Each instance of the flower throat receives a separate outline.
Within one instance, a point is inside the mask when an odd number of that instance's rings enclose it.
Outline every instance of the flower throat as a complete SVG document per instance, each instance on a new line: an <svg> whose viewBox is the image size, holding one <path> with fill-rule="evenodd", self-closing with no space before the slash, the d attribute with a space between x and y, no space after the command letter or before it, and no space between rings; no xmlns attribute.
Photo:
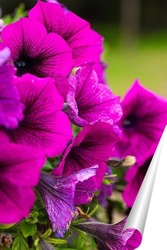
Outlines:
<svg viewBox="0 0 167 250"><path fill-rule="evenodd" d="M21 76L26 73L34 73L33 67L34 65L34 60L32 58L28 57L21 57L17 60L16 60L14 64L17 69L17 75L20 76Z"/></svg>

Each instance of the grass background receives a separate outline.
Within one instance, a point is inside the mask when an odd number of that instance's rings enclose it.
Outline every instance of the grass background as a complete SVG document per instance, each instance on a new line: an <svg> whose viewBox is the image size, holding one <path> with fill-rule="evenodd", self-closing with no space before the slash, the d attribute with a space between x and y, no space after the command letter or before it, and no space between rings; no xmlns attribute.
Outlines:
<svg viewBox="0 0 167 250"><path fill-rule="evenodd" d="M153 32L141 35L136 46L134 47L123 47L120 40L119 31L117 28L112 28L107 25L102 25L98 25L94 28L104 36L105 40L103 59L108 64L107 75L107 79L110 86L114 93L123 96L128 89L132 84L136 78L147 88L167 98L167 31L159 32L161 31Z"/></svg>

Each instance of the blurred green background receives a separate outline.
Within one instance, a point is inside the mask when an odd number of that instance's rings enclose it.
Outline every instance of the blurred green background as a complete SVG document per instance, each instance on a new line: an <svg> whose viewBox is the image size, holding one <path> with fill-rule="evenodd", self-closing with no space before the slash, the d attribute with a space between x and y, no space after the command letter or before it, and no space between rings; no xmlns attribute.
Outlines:
<svg viewBox="0 0 167 250"><path fill-rule="evenodd" d="M167 1L161 0L102 0L59 0L71 10L80 16L91 22L92 27L104 36L105 40L105 48L103 58L108 63L107 76L108 82L113 91L117 94L123 96L124 94L136 78L146 87L167 98L167 17L166 13L167 7ZM30 9L36 2L35 0L27 0L22 1L16 0L0 0L1 11L3 16L10 13L13 13L15 8L22 2L24 3L26 9Z"/></svg>

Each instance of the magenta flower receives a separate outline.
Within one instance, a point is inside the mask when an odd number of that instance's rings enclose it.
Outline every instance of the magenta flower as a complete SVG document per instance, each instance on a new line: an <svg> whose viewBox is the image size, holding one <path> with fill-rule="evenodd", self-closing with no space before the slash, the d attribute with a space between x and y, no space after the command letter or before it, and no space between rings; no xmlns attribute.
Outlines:
<svg viewBox="0 0 167 250"><path fill-rule="evenodd" d="M55 78L55 83L58 90L63 97L66 95L67 88L68 86L66 77L70 73L72 66L72 54L71 50L65 41L59 35L51 33L47 34L45 27L41 23L31 20L27 18L20 19L20 20L5 27L2 32L2 39L6 45L10 48L12 58L18 70L16 74L20 76L26 73L30 73L35 75L39 77L45 77L49 76Z"/></svg>
<svg viewBox="0 0 167 250"><path fill-rule="evenodd" d="M20 78L16 79L15 83L20 95L21 101L25 106L24 114L24 118L19 127L14 130L6 131L13 142L29 145L40 148L45 151L48 157L54 157L62 153L68 143L72 137L72 130L67 116L61 111L63 104L63 100L55 88L54 79L50 78L44 78L40 79L28 74L26 74Z"/></svg>
<svg viewBox="0 0 167 250"><path fill-rule="evenodd" d="M51 3L60 3L56 0L46 0L46 2Z"/></svg>
<svg viewBox="0 0 167 250"><path fill-rule="evenodd" d="M3 45L5 44L0 43L0 126L4 126L4 127L12 129L17 127L19 122L19 121L23 119L23 115L22 110L23 112L23 106L20 102L20 98L17 90L13 83L15 71L13 66L8 63L11 54L9 48Z"/></svg>
<svg viewBox="0 0 167 250"><path fill-rule="evenodd" d="M140 232L136 229L131 228L129 229L124 230L126 219L124 219L118 223L113 225L97 222L97 221L93 219L89 219L89 220L76 225L76 227L88 233L94 237L97 244L98 249L101 250L133 250L137 248L141 243L142 239L142 236Z"/></svg>
<svg viewBox="0 0 167 250"><path fill-rule="evenodd" d="M84 63L89 62L100 62L100 56L103 50L102 45L103 38L97 33L91 29L89 23L68 10L63 8L60 4L51 3L47 3L40 1L38 1L34 8L31 9L28 15L31 19L35 20L44 24L48 32L52 32L57 34L61 36L67 43L72 50L73 62L73 66L78 66Z"/></svg>
<svg viewBox="0 0 167 250"><path fill-rule="evenodd" d="M144 178L150 164L151 160L151 158L150 158L142 165L136 165L130 168L129 169L126 174L125 176L126 186L122 194L122 196L125 202L128 207L132 207L137 195Z"/></svg>
<svg viewBox="0 0 167 250"><path fill-rule="evenodd" d="M123 116L120 125L123 131L123 138L117 146L118 156L122 158L128 155L135 155L137 162L137 164L141 165L154 154L155 149L157 145L167 122L167 100L157 95L141 86L139 82L136 80L133 85L124 98L121 104L123 111Z"/></svg>
<svg viewBox="0 0 167 250"><path fill-rule="evenodd" d="M123 136L121 141L117 143L115 155L122 158L128 155L134 155L136 158L136 164L128 170L125 178L128 183L127 188L123 196L128 206L132 206L134 200L144 176L145 170L140 170L153 155L161 136L167 122L167 100L157 95L141 86L137 79L131 88L126 95L122 102L123 116L120 122L121 127L123 132ZM133 182L135 177L135 183ZM142 174L140 178L140 173Z"/></svg>
<svg viewBox="0 0 167 250"><path fill-rule="evenodd" d="M92 178L91 179L80 184L75 188L83 189L83 198L90 190L95 189L94 192L100 187L101 183L107 168L106 162L111 155L115 144L118 139L118 134L114 130L113 126L109 124L101 122L99 122L93 125L87 125L83 128L81 132L79 132L73 142L68 146L58 167L53 170L53 175L65 175L74 173L82 169L90 167L97 164L99 165L97 172L96 177ZM80 195L75 194L75 204L82 204L81 193L80 191ZM87 199L87 202L91 200ZM84 194L84 189L86 191Z"/></svg>
<svg viewBox="0 0 167 250"><path fill-rule="evenodd" d="M56 235L63 238L65 232L68 230L72 219L76 217L77 213L77 209L75 208L74 197L76 184L83 181L88 179L96 174L97 166L95 166L88 169L81 170L70 175L59 177L53 176L45 173L41 173L41 178L37 188L39 191L43 200L49 217L52 224L52 228Z"/></svg>
<svg viewBox="0 0 167 250"><path fill-rule="evenodd" d="M44 165L45 161L45 157L42 151L29 147L21 145L17 145L9 142L5 135L0 132L0 142L1 140L0 149L0 180L1 184L0 193L0 224L8 224L17 222L24 218L28 216L31 209L35 200L35 196L33 188L38 182L40 174L40 168Z"/></svg>
<svg viewBox="0 0 167 250"><path fill-rule="evenodd" d="M67 105L64 110L68 115L71 121L75 124L79 126L84 126L89 123L92 124L98 121L107 122L112 124L116 122L121 118L122 114L122 110L119 102L120 98L115 96L107 86L103 84L98 82L97 74L93 69L93 64L88 64L82 67L77 70L75 74L72 73L68 78L69 86L69 91L66 98L67 102Z"/></svg>
<svg viewBox="0 0 167 250"><path fill-rule="evenodd" d="M99 62L94 65L94 69L96 72L98 77L98 81L99 83L103 83L103 84L107 85L106 74L106 72L107 64L103 62Z"/></svg>

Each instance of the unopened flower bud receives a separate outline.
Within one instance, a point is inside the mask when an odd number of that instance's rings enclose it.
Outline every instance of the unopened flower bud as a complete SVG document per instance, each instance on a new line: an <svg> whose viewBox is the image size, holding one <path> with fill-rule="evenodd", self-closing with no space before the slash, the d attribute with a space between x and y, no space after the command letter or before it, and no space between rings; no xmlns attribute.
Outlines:
<svg viewBox="0 0 167 250"><path fill-rule="evenodd" d="M122 166L124 167L128 167L133 166L136 162L136 158L133 156L126 156L123 161Z"/></svg>

